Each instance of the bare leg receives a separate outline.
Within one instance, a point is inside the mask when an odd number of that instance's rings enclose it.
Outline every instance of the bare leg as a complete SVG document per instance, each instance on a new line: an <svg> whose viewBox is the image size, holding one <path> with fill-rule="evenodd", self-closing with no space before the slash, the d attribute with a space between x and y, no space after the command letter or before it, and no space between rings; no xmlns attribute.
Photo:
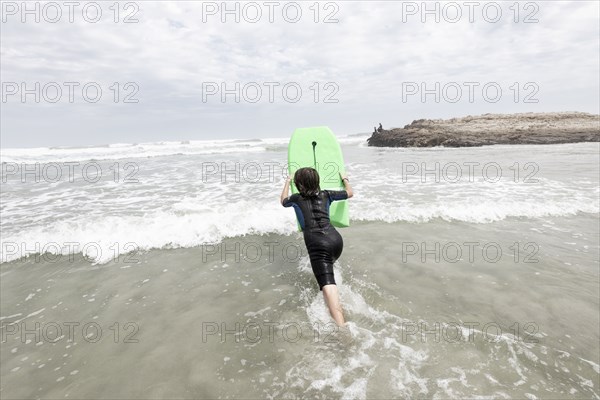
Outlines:
<svg viewBox="0 0 600 400"><path fill-rule="evenodd" d="M345 326L345 322L339 296L337 285L333 284L329 284L322 287L324 298L329 310L332 317L338 326Z"/></svg>

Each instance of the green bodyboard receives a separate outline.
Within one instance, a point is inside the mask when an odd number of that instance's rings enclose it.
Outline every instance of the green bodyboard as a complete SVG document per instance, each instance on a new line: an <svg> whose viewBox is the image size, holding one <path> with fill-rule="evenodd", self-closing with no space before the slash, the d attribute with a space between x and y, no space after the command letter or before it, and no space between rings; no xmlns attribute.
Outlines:
<svg viewBox="0 0 600 400"><path fill-rule="evenodd" d="M335 136L328 127L313 127L311 128L300 128L296 129L290 140L288 147L288 167L289 175L293 178L295 171L303 167L313 167L319 172L321 189L343 190L344 186L340 176L340 172L345 173L345 168L341 148ZM330 206L330 221L334 227L349 227L349 210L347 200L333 201ZM293 193L298 193L297 189L292 179L291 189ZM301 230L299 223L297 228Z"/></svg>

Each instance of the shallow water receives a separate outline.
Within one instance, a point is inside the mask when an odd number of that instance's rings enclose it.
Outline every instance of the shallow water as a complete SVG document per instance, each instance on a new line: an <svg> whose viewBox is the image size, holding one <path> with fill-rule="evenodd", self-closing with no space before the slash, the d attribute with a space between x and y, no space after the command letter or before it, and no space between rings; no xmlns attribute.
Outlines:
<svg viewBox="0 0 600 400"><path fill-rule="evenodd" d="M7 398L328 398L599 398L599 240L597 144L462 149L370 150L349 139L344 149L356 195L351 204L352 226L342 230L345 250L336 265L336 276L353 340L350 344L333 325L314 280L300 234L294 230L293 214L277 206L279 183L201 181L193 168L196 156L166 156L138 159L140 184L127 186L107 180L94 185L83 182L36 185L9 180L2 193L3 262L0 266L0 314L2 326L0 395ZM515 161L537 163L536 184L507 178L493 184L480 178L455 184L402 173L402 162L498 162L506 173ZM19 257L9 243L61 242L94 242L111 253L81 255L78 251ZM285 157L283 144L248 156L233 152L227 160L263 161ZM135 252L115 252L114 243L135 242ZM217 204L227 197L231 207L220 209ZM243 199L236 190L240 187L251 195Z"/></svg>

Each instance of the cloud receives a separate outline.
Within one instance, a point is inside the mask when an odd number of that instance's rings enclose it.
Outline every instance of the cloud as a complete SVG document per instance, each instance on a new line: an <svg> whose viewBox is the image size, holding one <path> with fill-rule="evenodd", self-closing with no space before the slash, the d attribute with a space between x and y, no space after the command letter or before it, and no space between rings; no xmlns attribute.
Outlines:
<svg viewBox="0 0 600 400"><path fill-rule="evenodd" d="M301 3L302 16L295 24L285 20L295 17L293 3L281 2L274 10L270 23L266 3L227 3L230 11L238 4L240 23L235 23L235 14L207 13L213 4L220 8L221 2L139 2L139 10L120 3L119 22L115 23L111 3L101 3L103 13L99 23L87 23L77 10L73 24L64 18L59 23L21 21L21 15L7 15L3 10L2 37L0 46L2 82L25 83L28 88L49 83L80 82L72 104L64 93L59 103L35 102L30 94L24 105L16 95L2 103L2 147L93 144L97 143L237 137L285 136L299 125L327 124L341 134L369 131L375 122L399 126L418 118L456 116L486 112L516 112L572 110L598 112L600 84L598 2L520 2L518 17L512 2L499 2L503 16L495 23L486 21L482 13L485 2L475 9L470 23L466 2L426 3L429 10L437 6L441 18L423 13L422 2L320 2L318 17L311 3ZM418 94L403 103L402 90L405 82L414 82L430 89L456 81L464 90L461 102L435 101L435 95L428 95L424 104ZM256 86L262 89L261 101L252 103L229 94L222 103L220 93L202 101L207 82L247 91L248 98L256 95ZM102 99L95 104L84 101L80 88L87 82L96 82L102 89ZM504 92L497 104L484 100L480 87L489 82L497 82ZM284 100L283 86L287 83L297 83L303 92L297 104ZM533 91L524 87L529 81L536 84L538 103L524 103L522 98ZM140 89L132 96L140 102L124 105L123 99L135 91L123 85L133 81ZM467 82L478 82L475 101L469 103ZM462 17L454 23L448 21L458 5ZM133 13L139 23L123 23L123 18ZM257 23L248 21L256 16L256 4L263 14ZM269 102L269 84L274 90L275 102ZM527 17L538 19L538 23L523 23ZM335 103L324 103L326 96L339 100ZM328 16L338 23L323 23ZM518 86L519 102L513 101ZM487 6L490 18L495 7ZM114 102L118 90L119 102Z"/></svg>

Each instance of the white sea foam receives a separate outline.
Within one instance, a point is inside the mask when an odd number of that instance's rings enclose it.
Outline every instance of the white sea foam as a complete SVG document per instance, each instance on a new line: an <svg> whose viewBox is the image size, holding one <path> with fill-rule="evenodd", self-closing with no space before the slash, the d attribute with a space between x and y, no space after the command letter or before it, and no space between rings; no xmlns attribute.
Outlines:
<svg viewBox="0 0 600 400"><path fill-rule="evenodd" d="M427 353L399 343L395 339L398 327L405 319L371 307L360 293L350 285L344 284L344 274L339 263L335 263L334 270L345 314L352 320L347 324L354 339L351 344L344 344L341 348L321 350L317 348L307 352L286 374L287 383L292 387L296 386L308 388L303 394L310 397L318 396L324 393L332 393L343 399L367 399L370 378L376 373L383 374L374 358L378 358L381 353L398 361L398 368L389 372L389 390L405 397L412 395L427 393L426 379L420 377L419 369L428 358ZM310 326L329 327L333 326L333 321L330 316L321 293L317 291L305 291L303 298ZM302 274L312 274L308 257L303 257L298 264L298 271ZM323 329L320 336L324 339L332 337L330 329ZM367 329L363 325L376 325L376 329Z"/></svg>
<svg viewBox="0 0 600 400"><path fill-rule="evenodd" d="M2 261L9 261L46 250L50 253L66 255L74 252L79 253L85 246L86 256L99 263L108 262L116 256L137 250L146 250L154 248L174 248L216 244L226 238L254 234L273 233L288 234L295 232L293 216L280 207L269 211L240 204L232 210L223 205L221 210L215 210L211 213L191 213L179 215L175 212L158 210L141 216L114 216L81 218L77 221L56 221L51 227L35 226L2 238ZM67 243L79 243L72 246Z"/></svg>
<svg viewBox="0 0 600 400"><path fill-rule="evenodd" d="M72 182L48 183L22 182L18 176L11 176L3 183L0 261L5 262L40 252L67 254L80 252L87 243L86 254L97 262L103 263L132 250L188 247L219 243L222 239L252 234L291 234L296 232L293 211L280 207L278 199L283 181L281 176L264 173L257 182L228 173L205 175L199 165L207 159L195 152L232 152L218 159L229 164L285 162L287 139L272 139L193 142L169 142L142 144L117 144L101 147L70 149L3 149L3 154L18 162L69 160L109 157L146 157L150 154L166 156L139 161L138 183L115 182L112 175L113 162L101 162L108 175L96 183L79 178ZM349 202L351 221L383 221L389 223L426 223L435 219L476 223L490 223L511 218L535 218L599 213L600 207L597 174L591 164L589 169L576 168L544 175L540 172L537 183L515 182L509 175L496 182L489 182L479 176L456 183L427 179L423 182L420 176L402 176L397 158L400 153L402 158L440 156L467 157L458 150L454 153L437 149L362 149L357 145L364 142L363 136L351 136L340 139L351 162L347 166L356 194ZM594 147L580 145L558 145L550 149L570 149L552 155L552 159L562 156L561 165L568 165L573 158L597 160ZM497 153L498 149L484 148L471 151L471 159L484 162ZM512 151L517 158L525 151L517 146L502 150L502 158ZM195 155L183 159L172 155L181 152ZM79 248L64 246L71 242L79 243ZM545 159L542 153L538 162L542 166Z"/></svg>
<svg viewBox="0 0 600 400"><path fill-rule="evenodd" d="M117 143L105 145L78 147L48 147L26 148L4 148L0 150L0 162L15 163L34 163L67 162L94 160L111 160L179 155L196 155L246 153L253 153L278 150L285 151L290 138L264 138L262 139L195 140L147 142L143 143ZM366 143L367 135L350 135L338 137L340 144L359 144Z"/></svg>
<svg viewBox="0 0 600 400"><path fill-rule="evenodd" d="M265 152L268 146L273 146L278 144L287 145L287 139L266 139L264 140L226 140L154 142L134 144L121 143L102 146L98 146L63 148L49 148L45 147L35 148L13 148L3 149L0 153L0 161L10 163L33 163L70 162L92 160L111 160L178 155L192 155Z"/></svg>
<svg viewBox="0 0 600 400"><path fill-rule="evenodd" d="M136 249L170 248L187 247L218 243L225 238L254 234L281 234L288 235L296 232L294 212L277 205L276 193L272 193L273 199L251 199L225 203L217 196L212 203L185 198L166 207L152 209L152 205L159 204L160 198L144 203L148 212L139 213L139 208L134 198L130 199L131 205L119 200L121 210L117 215L103 215L102 209L94 210L96 203L92 202L81 207L90 207L89 213L56 219L50 225L42 222L58 214L53 202L47 203L45 211L33 216L25 209L21 218L15 203L15 225L3 228L1 255L2 262L14 260L24 256L45 250L51 253L69 254L75 249L67 247L58 252L56 244L78 243L82 246L88 243L88 256L99 262L107 262L115 256ZM449 197L438 201L420 202L401 197L386 200L376 195L370 197L363 194L352 200L350 206L353 221L409 222L414 223L427 222L437 218L449 221L462 221L480 223L487 223L514 217L536 217L573 215L579 213L597 213L598 201L582 195L570 195L550 197L536 191L501 197L499 191L490 190L476 195L453 198ZM74 194L73 207L78 207L76 199L78 195ZM59 210L60 214L66 215L64 210ZM43 223L33 223L38 219Z"/></svg>

